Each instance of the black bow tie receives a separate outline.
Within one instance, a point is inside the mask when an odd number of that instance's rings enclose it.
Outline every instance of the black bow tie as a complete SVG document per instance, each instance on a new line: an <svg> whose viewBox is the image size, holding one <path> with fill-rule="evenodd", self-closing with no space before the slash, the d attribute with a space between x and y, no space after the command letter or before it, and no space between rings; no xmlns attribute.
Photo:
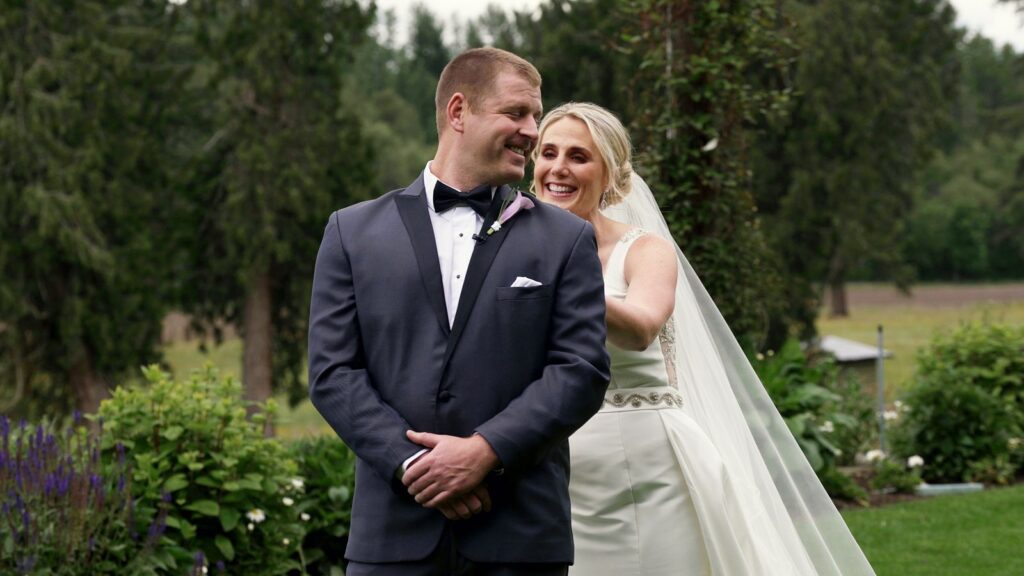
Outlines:
<svg viewBox="0 0 1024 576"><path fill-rule="evenodd" d="M492 186L488 184L480 186L469 192L459 192L438 180L434 187L433 202L435 212L442 213L460 204L466 205L473 209L478 215L485 218L492 201Z"/></svg>

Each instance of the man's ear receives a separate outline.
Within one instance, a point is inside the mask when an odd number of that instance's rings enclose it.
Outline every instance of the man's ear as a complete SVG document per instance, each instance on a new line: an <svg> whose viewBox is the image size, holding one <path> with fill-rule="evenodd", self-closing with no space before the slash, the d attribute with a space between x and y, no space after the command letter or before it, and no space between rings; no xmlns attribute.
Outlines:
<svg viewBox="0 0 1024 576"><path fill-rule="evenodd" d="M456 91L449 100L446 107L446 119L449 127L458 133L464 132L464 117L468 111L468 105L465 94Z"/></svg>

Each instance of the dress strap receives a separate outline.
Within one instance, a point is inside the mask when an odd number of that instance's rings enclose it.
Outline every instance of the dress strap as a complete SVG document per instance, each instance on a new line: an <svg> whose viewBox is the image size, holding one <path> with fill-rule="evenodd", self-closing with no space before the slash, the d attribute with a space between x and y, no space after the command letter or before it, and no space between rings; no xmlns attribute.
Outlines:
<svg viewBox="0 0 1024 576"><path fill-rule="evenodd" d="M647 234L648 232L642 228L634 227L629 230L620 238L619 242L624 244L628 244L640 237Z"/></svg>

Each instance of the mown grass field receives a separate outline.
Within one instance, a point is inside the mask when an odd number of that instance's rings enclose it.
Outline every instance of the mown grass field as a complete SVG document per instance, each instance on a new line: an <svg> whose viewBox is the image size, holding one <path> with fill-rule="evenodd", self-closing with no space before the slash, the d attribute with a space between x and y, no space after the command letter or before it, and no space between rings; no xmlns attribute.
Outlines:
<svg viewBox="0 0 1024 576"><path fill-rule="evenodd" d="M842 515L879 576L1018 576L1024 573L1024 554L1020 551L1024 538L1024 485L1010 488L991 489L980 493L943 496L873 509L848 510Z"/></svg>

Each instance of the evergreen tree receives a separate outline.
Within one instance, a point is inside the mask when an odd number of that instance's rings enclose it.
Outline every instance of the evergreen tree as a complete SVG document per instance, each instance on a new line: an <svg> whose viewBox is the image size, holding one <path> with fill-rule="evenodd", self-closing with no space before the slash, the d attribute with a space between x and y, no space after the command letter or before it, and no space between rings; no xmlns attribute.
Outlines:
<svg viewBox="0 0 1024 576"><path fill-rule="evenodd" d="M774 151L765 152L759 165L774 162L770 178L759 182L759 198L776 252L782 256L788 277L804 287L823 284L830 289L833 315L847 314L845 284L852 272L870 263L890 279L905 283L910 273L902 257L903 226L912 205L914 177L937 147L937 138L950 118L957 87L956 45L961 34L954 28L954 12L943 0L868 0L852 3L841 0L824 0L796 5L802 31L795 41L801 50L794 81L796 95L788 121L776 127ZM798 302L806 308L805 328L820 298L816 291L799 291Z"/></svg>
<svg viewBox="0 0 1024 576"><path fill-rule="evenodd" d="M368 196L371 162L358 117L343 105L342 90L351 65L352 49L363 41L372 16L354 0L334 1L314 0L235 3L194 0L186 5L192 14L203 64L193 81L210 104L198 122L195 156L187 185L195 210L190 222L195 229L193 273L186 298L188 309L208 327L223 319L239 327L243 337L243 380L248 401L266 401L275 389L287 390L292 401L305 397L303 372L312 266L330 212Z"/></svg>
<svg viewBox="0 0 1024 576"><path fill-rule="evenodd" d="M33 416L73 407L93 413L110 388L142 364L156 360L161 321L173 290L175 248L165 240L176 215L177 199L169 194L170 156L167 146L176 112L176 89L182 75L173 60L181 40L175 35L177 16L164 2L87 1L48 3L2 2L0 24L0 160L4 176L0 181L0 360L14 390L13 399L34 398L17 409Z"/></svg>

